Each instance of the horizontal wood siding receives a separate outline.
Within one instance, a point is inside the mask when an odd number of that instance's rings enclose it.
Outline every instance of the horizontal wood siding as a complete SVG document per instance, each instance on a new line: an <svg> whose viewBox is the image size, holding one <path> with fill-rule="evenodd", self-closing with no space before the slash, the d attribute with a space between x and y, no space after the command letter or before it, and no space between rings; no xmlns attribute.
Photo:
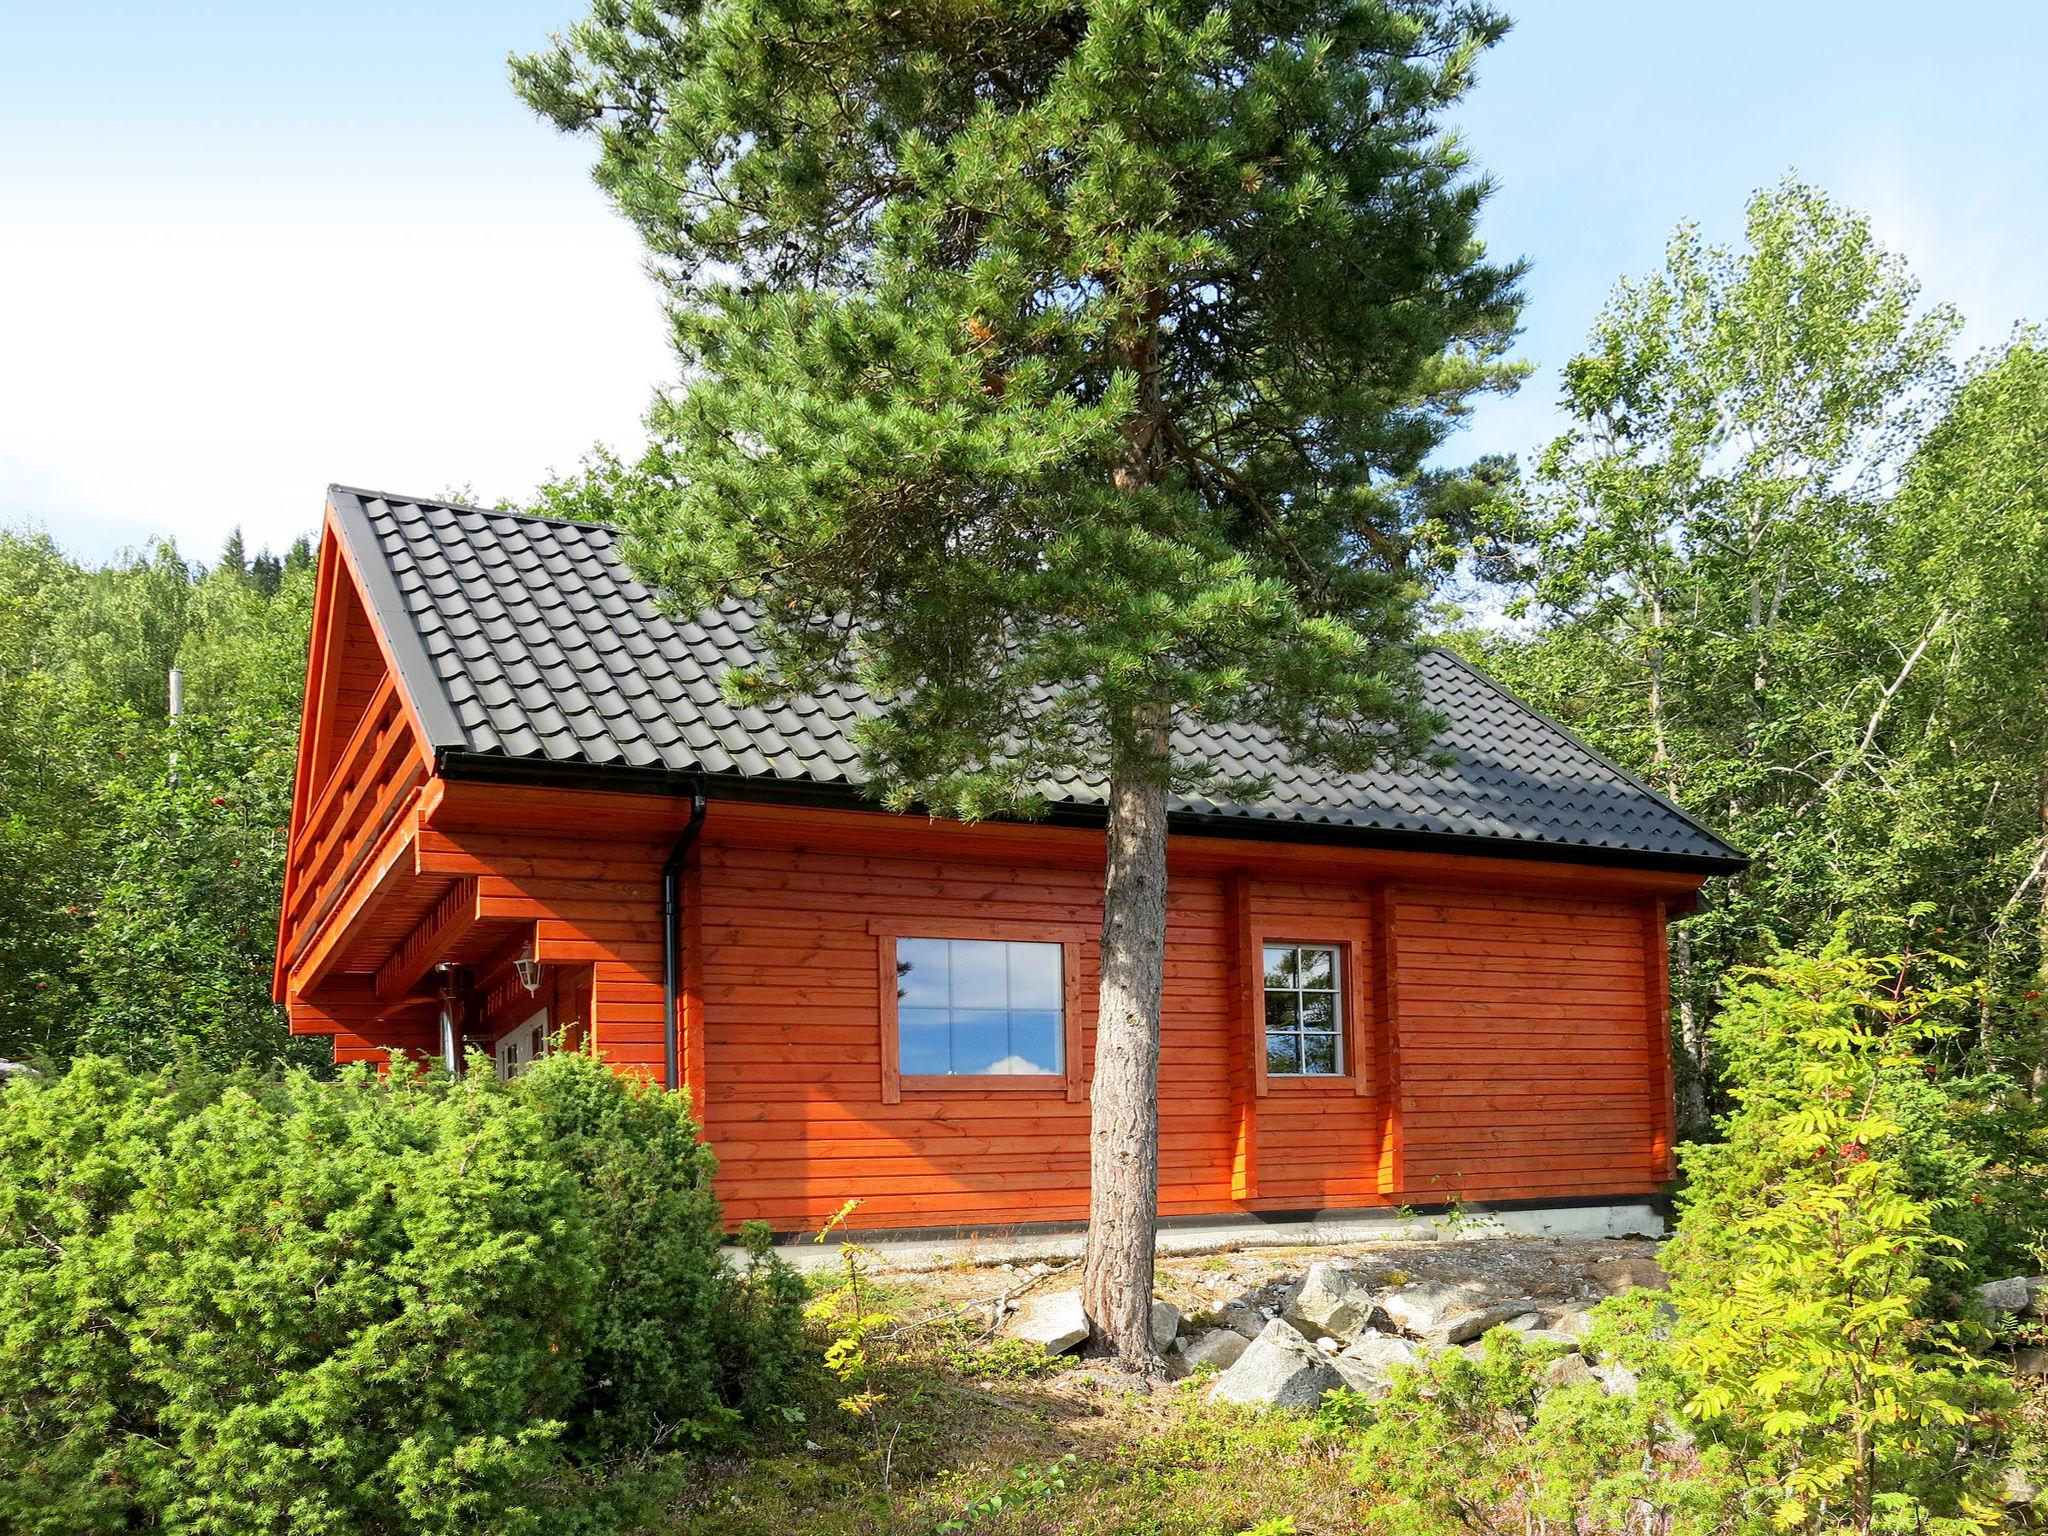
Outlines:
<svg viewBox="0 0 2048 1536"><path fill-rule="evenodd" d="M1468 883L1458 862L1388 853L1307 859L1296 849L1193 841L1171 872L1160 1091L1162 1210L1166 1215L1645 1193L1667 1175L1668 1121L1661 944L1670 877L1603 876L1530 864ZM714 803L685 880L682 1063L715 1152L728 1218L805 1231L857 1198L856 1226L1000 1227L1086 1217L1089 1104L1060 1080L1003 1089L907 1080L890 1102L883 1059L881 947L896 935L1058 931L1078 964L1081 1086L1091 1074L1102 864L1064 829L980 827ZM417 879L474 882L478 931L505 947L531 932L552 986L574 982L593 1046L621 1069L658 1079L662 1061L660 869L688 814L686 801L434 782L416 836ZM1252 973L1261 939L1343 943L1356 971L1346 991L1350 1073L1332 1082L1261 1080ZM375 1027L347 1012L343 1054L373 1050ZM432 1019L413 1012L395 1033L417 1042Z"/></svg>
<svg viewBox="0 0 2048 1536"><path fill-rule="evenodd" d="M1405 1144L1404 1197L1413 1202L1631 1193L1653 1188L1663 1177L1665 1050L1652 1048L1646 1014L1652 989L1661 1022L1661 998L1646 955L1642 902L1403 888L1389 906L1397 925L1400 1077L1398 1110Z"/></svg>
<svg viewBox="0 0 2048 1536"><path fill-rule="evenodd" d="M1170 901L1160 1094L1163 1213L1353 1206L1648 1191L1664 1176L1656 1158L1659 1083L1648 1045L1643 903L1418 888L1391 904L1401 935L1398 986L1377 987L1374 886L1369 882L1251 881L1251 927L1271 939L1346 940L1363 974L1347 990L1354 1072L1331 1082L1274 1079L1255 1100L1256 1195L1233 1198L1244 1177L1232 1083L1232 1031L1240 1027L1223 877L1176 872ZM1098 873L1085 868L795 848L710 846L704 851L701 922L709 1137L722 1159L721 1191L733 1219L764 1219L783 1231L813 1226L857 1198L856 1225L992 1225L1083 1218L1086 1208L1088 1107L1047 1091L1033 1097L964 1086L884 1097L875 927L911 932L921 917L947 933L964 920L1020 926L1099 923ZM1392 1032L1403 1075L1383 1113L1375 997L1400 997ZM1095 946L1086 945L1084 1041L1092 1049Z"/></svg>
<svg viewBox="0 0 2048 1536"><path fill-rule="evenodd" d="M586 1028L597 1049L622 1070L659 1079L662 1066L662 964L659 913L660 868L675 837L604 836L605 820L596 813L580 836L531 816L534 792L463 785L458 809L468 815L495 813L488 829L456 824L422 829L420 863L423 872L477 877L479 917L486 922L532 923L536 958L548 968L589 968Z"/></svg>

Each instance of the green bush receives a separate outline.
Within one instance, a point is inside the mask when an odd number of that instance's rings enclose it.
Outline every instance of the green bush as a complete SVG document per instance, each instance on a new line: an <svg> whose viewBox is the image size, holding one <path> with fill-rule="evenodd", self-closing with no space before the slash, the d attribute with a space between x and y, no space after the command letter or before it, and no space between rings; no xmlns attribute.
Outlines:
<svg viewBox="0 0 2048 1536"><path fill-rule="evenodd" d="M682 1447L731 1441L774 1404L802 1344L795 1276L759 1253L743 1275L721 1256L712 1162L679 1098L630 1086L591 1058L564 1053L516 1081L351 1071L337 1082L169 1071L140 1076L104 1059L81 1059L65 1075L10 1081L0 1096L0 1529L43 1536L150 1528L206 1533L599 1532L612 1528Z"/></svg>
<svg viewBox="0 0 2048 1536"><path fill-rule="evenodd" d="M1968 1532L1995 1526L1996 1421L2008 1395L1972 1344L1972 1325L1950 1316L1955 1290L1970 1274L1966 1242L1980 1233L1970 1196L1982 1163L1952 1135L1928 1079L1929 1047L1954 1031L1948 1019L1972 998L1971 989L1940 984L1941 956L1864 956L1839 937L1817 956L1787 955L1740 978L1715 1029L1737 1109L1722 1121L1723 1141L1686 1149L1688 1188L1665 1260L1680 1324L1669 1363L1690 1386L1689 1415L1740 1454L1755 1501L1779 1529L1817 1533Z"/></svg>
<svg viewBox="0 0 2048 1536"><path fill-rule="evenodd" d="M1350 1438L1356 1478L1371 1504L1375 1530L1394 1536L1436 1536L1455 1531L1494 1536L1567 1530L1581 1536L1702 1536L1735 1530L1735 1480L1727 1457L1715 1447L1698 1446L1679 1428L1675 1400L1667 1383L1647 1376L1635 1392L1609 1395L1595 1384L1545 1388L1542 1372L1558 1351L1533 1345L1510 1329L1495 1329L1476 1358L1456 1350L1443 1352L1416 1369L1399 1371L1388 1395L1376 1404L1346 1394L1325 1404L1325 1419L1351 1414L1360 1427Z"/></svg>

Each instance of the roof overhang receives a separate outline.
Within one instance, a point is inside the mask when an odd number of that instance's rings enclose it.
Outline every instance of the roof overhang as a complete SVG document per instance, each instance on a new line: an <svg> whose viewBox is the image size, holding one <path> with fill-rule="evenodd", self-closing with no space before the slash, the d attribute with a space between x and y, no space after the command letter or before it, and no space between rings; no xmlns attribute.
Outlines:
<svg viewBox="0 0 2048 1536"><path fill-rule="evenodd" d="M1178 810L1169 813L1170 830L1210 837L1272 843L1501 858L1695 875L1703 879L1740 873L1751 862L1745 857L1721 858L1648 852L1569 843L1389 830L1239 814ZM670 796L702 794L707 798L818 809L856 810L888 814L860 785L773 779L735 774L687 773L658 768L520 759L447 749L436 755L437 772L449 780ZM1099 829L1106 824L1106 808L1098 804L1054 802L1036 824Z"/></svg>

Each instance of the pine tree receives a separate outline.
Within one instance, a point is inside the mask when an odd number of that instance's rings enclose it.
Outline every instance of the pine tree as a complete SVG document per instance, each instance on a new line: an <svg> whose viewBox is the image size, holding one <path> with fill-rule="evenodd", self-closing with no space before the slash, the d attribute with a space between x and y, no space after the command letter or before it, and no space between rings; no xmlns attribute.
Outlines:
<svg viewBox="0 0 2048 1536"><path fill-rule="evenodd" d="M1091 1228L1082 1294L1099 1339L1131 1365L1146 1365L1158 1170L1156 1101L1170 796L1240 794L1180 729L1203 722L1255 721L1304 759L1352 770L1424 751L1432 724L1411 700L1417 554L1465 503L1456 478L1422 468L1477 392L1510 387L1519 267L1488 262L1474 231L1487 186L1439 123L1506 22L1485 5L1437 0L1280 0L1224 6L1169 0L679 0L666 4L598 0L586 21L513 69L516 88L548 120L596 141L598 181L637 227L666 282L684 384L657 401L648 459L584 493L623 523L633 566L683 609L739 598L757 607L770 662L738 687L758 694L852 682L889 707L863 730L864 761L886 803L967 818L1036 812L1053 781L1085 783L1107 810L1107 859L1093 1106Z"/></svg>

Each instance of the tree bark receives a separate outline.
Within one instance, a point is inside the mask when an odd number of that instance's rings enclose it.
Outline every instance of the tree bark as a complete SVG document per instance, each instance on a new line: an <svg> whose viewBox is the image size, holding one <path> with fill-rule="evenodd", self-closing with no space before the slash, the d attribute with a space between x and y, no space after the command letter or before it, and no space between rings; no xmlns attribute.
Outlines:
<svg viewBox="0 0 2048 1536"><path fill-rule="evenodd" d="M1081 1295L1097 1343L1126 1367L1155 1375L1161 1369L1150 1338L1159 1183L1157 1090L1167 891L1167 795L1165 711L1161 708L1138 722L1136 750L1120 750L1111 774L1098 1013L1092 1095L1090 1215Z"/></svg>
<svg viewBox="0 0 2048 1536"><path fill-rule="evenodd" d="M1675 1065L1675 1115L1677 1131L1685 1140L1700 1137L1712 1129L1707 1097L1710 1070L1707 1041L1694 996L1694 961L1689 930L1680 922L1671 932L1669 984L1673 1011L1672 1042ZM1654 742L1649 781L1670 800L1678 799L1668 739L1660 643L1646 643L1640 647L1649 685L1648 707ZM1652 636L1661 637L1665 619L1660 594L1653 589L1650 594Z"/></svg>
<svg viewBox="0 0 2048 1536"><path fill-rule="evenodd" d="M1672 928L1670 977L1679 1070L1677 1077L1677 1127L1682 1139L1697 1139L1711 1132L1712 1124L1707 1098L1709 1062L1705 1029L1694 999L1694 962L1690 933L1683 921Z"/></svg>
<svg viewBox="0 0 2048 1536"><path fill-rule="evenodd" d="M2040 844L2039 862L2042 872L2036 927L2037 991L2048 991L2048 770L2044 770L2039 788ZM2037 1027L2027 1045L2035 1053L2029 1076L2030 1098L2038 1105L2048 1096L2048 1042Z"/></svg>

